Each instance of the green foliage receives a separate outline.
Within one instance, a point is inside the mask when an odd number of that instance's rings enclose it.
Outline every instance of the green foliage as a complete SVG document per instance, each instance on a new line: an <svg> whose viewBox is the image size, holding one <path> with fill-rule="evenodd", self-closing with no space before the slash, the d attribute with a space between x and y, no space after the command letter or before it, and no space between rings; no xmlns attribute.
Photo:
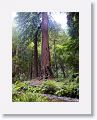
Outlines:
<svg viewBox="0 0 97 120"><path fill-rule="evenodd" d="M65 81L63 82L57 82L53 80L46 80L48 81L44 81L42 84L42 85L36 87L34 86L30 86L30 82L26 81L24 82L16 81L14 85L13 83L12 90L12 100L15 102L44 102L48 101L48 98L46 97L44 97L40 94L50 94L60 96L65 96L75 98L79 98L79 84L76 82Z"/></svg>
<svg viewBox="0 0 97 120"><path fill-rule="evenodd" d="M23 93L20 94L18 93L19 94L14 94L13 97L13 102L47 102L48 101L47 97L44 97L37 93L27 92Z"/></svg>
<svg viewBox="0 0 97 120"><path fill-rule="evenodd" d="M18 29L20 33L20 37L23 42L24 42L28 39L30 39L31 40L34 36L34 34L40 24L41 20L40 19L40 13L36 12L18 12L17 15L16 20L18 27Z"/></svg>
<svg viewBox="0 0 97 120"><path fill-rule="evenodd" d="M79 35L79 12L68 12L67 15L67 19L68 31L69 35L74 39L78 39Z"/></svg>
<svg viewBox="0 0 97 120"><path fill-rule="evenodd" d="M29 82L28 81L24 82L17 81L15 82L17 83L13 84L12 89L13 90L12 93L12 98L13 102L44 102L48 101L47 97L44 97L39 94L40 90L40 88L36 87L29 86Z"/></svg>
<svg viewBox="0 0 97 120"><path fill-rule="evenodd" d="M33 50L34 44L32 41L31 43L29 43L28 47L27 45L28 50Z"/></svg>
<svg viewBox="0 0 97 120"><path fill-rule="evenodd" d="M74 82L64 81L66 82L58 82L51 80L47 80L49 81L45 81L42 85L41 90L42 93L47 94L51 94L55 95L53 94L60 96L65 96L69 97L78 98L79 96L79 87L78 83Z"/></svg>
<svg viewBox="0 0 97 120"><path fill-rule="evenodd" d="M14 85L13 83L13 94L18 91L18 92L22 92L20 91L25 92L29 92L38 93L42 90L41 89L40 87L31 86L29 81L23 81L25 82L17 81L16 81Z"/></svg>
<svg viewBox="0 0 97 120"><path fill-rule="evenodd" d="M16 84L13 84L12 89L13 91L12 92L13 94L17 92L17 91L20 92L24 90L27 90L29 86L28 86L29 84L28 80L27 82L20 82L19 80L14 83Z"/></svg>
<svg viewBox="0 0 97 120"><path fill-rule="evenodd" d="M57 91L58 87L58 86L55 81L51 80L46 80L48 81L43 82L41 89L42 93L47 94L53 94Z"/></svg>
<svg viewBox="0 0 97 120"><path fill-rule="evenodd" d="M65 96L74 98L78 98L79 96L79 88L78 84L74 82L71 82L67 84L62 86L58 91L57 90L55 94L59 96Z"/></svg>

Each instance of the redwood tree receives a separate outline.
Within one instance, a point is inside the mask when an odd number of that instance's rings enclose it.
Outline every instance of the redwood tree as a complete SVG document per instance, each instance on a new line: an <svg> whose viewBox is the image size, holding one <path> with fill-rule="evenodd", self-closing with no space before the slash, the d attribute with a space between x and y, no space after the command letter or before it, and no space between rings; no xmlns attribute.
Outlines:
<svg viewBox="0 0 97 120"><path fill-rule="evenodd" d="M50 59L50 52L49 48L48 33L48 17L47 12L43 12L42 15L42 46L41 61L41 71L42 73L41 74L43 79L46 79L54 77L53 76L51 68Z"/></svg>
<svg viewBox="0 0 97 120"><path fill-rule="evenodd" d="M34 36L34 75L33 75L35 78L38 77L38 52L37 47L38 35L38 31L37 31Z"/></svg>

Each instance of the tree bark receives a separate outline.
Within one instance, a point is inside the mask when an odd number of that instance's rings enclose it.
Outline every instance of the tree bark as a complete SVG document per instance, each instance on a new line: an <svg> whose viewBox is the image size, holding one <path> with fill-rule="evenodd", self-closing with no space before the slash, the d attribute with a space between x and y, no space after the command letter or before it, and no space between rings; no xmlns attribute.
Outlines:
<svg viewBox="0 0 97 120"><path fill-rule="evenodd" d="M53 76L52 69L51 71L50 57L49 45L48 36L48 16L46 12L43 12L42 15L42 51L41 56L42 54L41 58L42 56L41 61L41 69L42 73L40 74L42 74L42 78L45 79L52 78Z"/></svg>
<svg viewBox="0 0 97 120"><path fill-rule="evenodd" d="M38 37L37 39L38 32L37 30L34 36L34 75L33 73L34 78L38 77L38 54L37 45Z"/></svg>
<svg viewBox="0 0 97 120"><path fill-rule="evenodd" d="M32 64L32 60L29 64L29 68L30 76L30 81L32 78L32 71L33 69Z"/></svg>
<svg viewBox="0 0 97 120"><path fill-rule="evenodd" d="M56 51L55 42L55 38L54 40L54 66L56 75L55 75L58 79L58 68L56 59L57 59L56 55Z"/></svg>

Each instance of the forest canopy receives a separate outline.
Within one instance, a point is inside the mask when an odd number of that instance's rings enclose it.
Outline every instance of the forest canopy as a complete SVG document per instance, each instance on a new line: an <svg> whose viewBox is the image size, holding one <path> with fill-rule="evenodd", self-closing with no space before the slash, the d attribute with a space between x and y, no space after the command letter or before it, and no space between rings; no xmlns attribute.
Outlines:
<svg viewBox="0 0 97 120"><path fill-rule="evenodd" d="M20 89L23 84L25 87L25 80L27 83L26 87L30 86L32 90L28 93L24 92L24 95L27 94L26 97L29 93L33 96L33 90L35 86L33 84L37 82L36 86L41 85L37 87L39 89L38 92L34 92L39 94L41 100L36 100L38 99L37 97L36 99L31 101L42 101L42 97L44 101L48 101L47 98L41 96L40 93L53 94L66 96L79 98L79 45L79 13L77 12L17 12L15 18L13 19L12 34L12 72L13 94L13 101L25 101L18 98L16 96L19 92L17 89L18 84L20 87ZM59 23L54 19L53 15L55 15L58 14L59 16L66 16L66 18L64 17L64 22L66 25L67 26L63 28L61 23ZM60 90L56 87L54 86L59 86L56 84L61 84L61 88ZM16 93L13 91L17 90ZM46 89L48 90L43 90ZM50 93L48 92L51 91Z"/></svg>

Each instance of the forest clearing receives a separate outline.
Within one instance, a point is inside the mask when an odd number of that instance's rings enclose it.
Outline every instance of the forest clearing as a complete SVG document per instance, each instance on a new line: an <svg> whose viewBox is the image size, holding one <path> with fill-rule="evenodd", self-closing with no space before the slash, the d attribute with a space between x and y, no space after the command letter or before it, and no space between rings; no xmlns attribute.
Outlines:
<svg viewBox="0 0 97 120"><path fill-rule="evenodd" d="M15 15L13 19L12 32L12 101L15 102L78 102L79 100L79 13L77 12L16 12Z"/></svg>

